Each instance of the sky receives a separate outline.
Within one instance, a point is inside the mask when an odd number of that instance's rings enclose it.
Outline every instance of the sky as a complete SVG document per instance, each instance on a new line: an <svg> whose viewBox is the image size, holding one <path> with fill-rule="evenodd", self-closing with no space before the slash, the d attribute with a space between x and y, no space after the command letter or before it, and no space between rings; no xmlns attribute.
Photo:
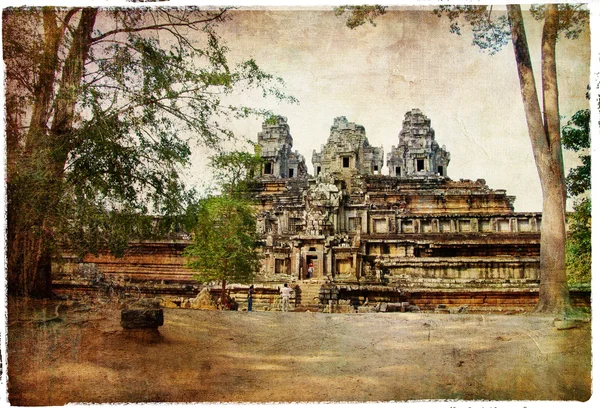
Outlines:
<svg viewBox="0 0 600 408"><path fill-rule="evenodd" d="M472 36L467 28L461 37L450 33L448 20L434 15L430 8L394 7L376 21L376 28L368 24L352 30L346 27L344 18L335 16L331 7L310 8L290 7L240 8L231 12L231 19L217 30L230 48L229 59L233 63L252 57L263 70L280 77L286 82L285 91L299 99L299 104L289 104L250 95L240 98L239 103L268 109L287 118L294 141L294 149L304 155L310 173L312 152L326 143L334 117L345 116L351 121L364 126L370 144L383 147L386 155L397 144L404 114L416 107L430 118L439 144L445 145L451 156L447 174L452 180L484 178L490 188L507 190L507 194L516 196L515 211L542 211L541 190L527 129L512 46L508 45L493 57L471 44ZM590 105L585 98L586 87L590 82L590 34L588 29L576 40L561 39L557 45L560 107L564 125L573 113ZM527 32L536 78L539 82L541 23L533 20L524 5ZM197 184L208 177L204 167L204 152L196 151L188 178ZM254 119L234 124L238 136L256 140L262 120ZM578 164L576 153L565 152L566 169Z"/></svg>

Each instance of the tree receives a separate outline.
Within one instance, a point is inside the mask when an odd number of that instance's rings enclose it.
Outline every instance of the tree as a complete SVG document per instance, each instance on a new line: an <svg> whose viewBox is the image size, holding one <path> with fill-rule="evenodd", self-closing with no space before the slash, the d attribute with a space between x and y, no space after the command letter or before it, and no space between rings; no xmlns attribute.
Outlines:
<svg viewBox="0 0 600 408"><path fill-rule="evenodd" d="M227 20L227 9L167 8L45 8L13 8L3 10L3 50L6 67L7 213L7 279L10 294L45 297L51 294L51 263L60 246L65 245L82 253L108 247L119 253L130 238L147 234L152 228L150 215L162 216L180 212L189 198L179 177L179 170L189 163L191 139L212 148L236 136L220 123L231 117L242 118L260 111L222 104L222 97L251 87L261 88L264 94L290 100L280 90L281 80L263 72L252 59L231 67L215 27Z"/></svg>
<svg viewBox="0 0 600 408"><path fill-rule="evenodd" d="M263 161L258 152L259 147L254 144L254 154L242 151L220 152L209 159L213 177L219 188L221 195L209 197L190 206L188 212L194 215L195 224L191 229L194 233L193 243L186 248L184 255L187 259L187 264L196 271L195 278L204 284L220 280L222 286L221 297L221 305L225 305L227 282L248 283L253 281L259 266L260 255L257 251L258 241L255 212L248 191L249 185L260 172Z"/></svg>
<svg viewBox="0 0 600 408"><path fill-rule="evenodd" d="M439 16L445 15L451 20L450 32L461 35L462 22L466 22L473 28L473 44L494 54L509 42L509 33L515 56L529 134L543 195L543 213L540 242L540 283L539 300L535 311L560 314L569 310L571 305L565 270L565 240L566 188L560 138L560 121L558 101L558 87L556 69L556 44L559 33L563 32L567 38L576 38L582 31L589 18L589 12L580 5L576 6L551 4L542 6L532 6L532 14L538 20L543 20L542 47L542 106L540 107L520 5L506 5L507 13L496 17L489 6L441 6L433 11ZM350 12L351 17L360 18L360 6L343 6L340 11Z"/></svg>
<svg viewBox="0 0 600 408"><path fill-rule="evenodd" d="M213 170L213 176L223 192L229 195L239 197L243 197L247 196L249 185L252 183L256 176L260 174L264 160L259 154L259 145L253 144L255 152L253 154L243 151L221 152L210 157L210 165Z"/></svg>
<svg viewBox="0 0 600 408"><path fill-rule="evenodd" d="M562 131L562 142L564 147L570 150L578 152L582 164L570 170L566 180L568 195L573 198L577 198L574 204L574 211L568 215L569 232L567 236L566 253L566 265L569 284L591 283L591 253L592 249L591 232L591 200L589 196L580 197L591 190L591 156L589 151L590 145L590 109L584 109L575 113Z"/></svg>
<svg viewBox="0 0 600 408"><path fill-rule="evenodd" d="M225 305L227 282L248 283L253 280L258 269L260 256L256 249L258 242L256 230L256 220L253 208L248 200L227 195L221 195L201 200L198 206L197 218L198 222L194 230L193 243L186 248L184 254L187 259L187 265L196 271L195 278L203 283L218 281L222 284L221 299L221 305Z"/></svg>
<svg viewBox="0 0 600 408"><path fill-rule="evenodd" d="M571 169L566 179L567 187L567 192L570 197L576 197L586 193L591 189L591 156L589 151L590 145L590 109L584 109L577 112L573 115L567 124L562 130L562 143L565 148L579 153L579 158L583 164Z"/></svg>

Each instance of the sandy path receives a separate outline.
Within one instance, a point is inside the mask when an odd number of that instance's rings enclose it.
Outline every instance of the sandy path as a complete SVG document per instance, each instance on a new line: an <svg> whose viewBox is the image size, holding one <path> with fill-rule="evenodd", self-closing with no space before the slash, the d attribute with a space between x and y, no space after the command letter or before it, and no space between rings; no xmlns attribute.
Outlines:
<svg viewBox="0 0 600 408"><path fill-rule="evenodd" d="M14 319L9 328L9 397L11 403L19 405L58 405L70 402L152 402L215 401L225 402L312 401L379 401L427 399L544 400L587 400L591 387L591 357L590 324L571 330L555 330L551 318L535 316L406 314L334 314L259 312L229 312L168 309L158 337L126 333L119 327L117 311L98 313L68 311L61 322L40 326Z"/></svg>

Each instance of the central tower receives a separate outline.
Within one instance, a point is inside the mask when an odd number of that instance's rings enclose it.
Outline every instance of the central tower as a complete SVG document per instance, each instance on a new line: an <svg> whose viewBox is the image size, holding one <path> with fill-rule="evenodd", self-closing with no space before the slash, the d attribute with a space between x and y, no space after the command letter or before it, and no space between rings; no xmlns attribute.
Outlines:
<svg viewBox="0 0 600 408"><path fill-rule="evenodd" d="M402 130L399 134L399 143L397 147L392 146L391 152L387 156L387 165L389 169L389 175L397 177L424 176L447 176L447 169L450 159L450 153L445 150L445 146L440 147L435 140L435 132L431 125L431 120L424 115L419 109L413 109L405 114Z"/></svg>
<svg viewBox="0 0 600 408"><path fill-rule="evenodd" d="M313 150L312 160L315 177L323 172L345 174L349 175L358 173L366 175L381 174L381 170L383 165L383 148L371 146L368 141L364 126L350 122L343 116L334 118L334 123L330 129L330 135L326 144L321 149L320 154Z"/></svg>

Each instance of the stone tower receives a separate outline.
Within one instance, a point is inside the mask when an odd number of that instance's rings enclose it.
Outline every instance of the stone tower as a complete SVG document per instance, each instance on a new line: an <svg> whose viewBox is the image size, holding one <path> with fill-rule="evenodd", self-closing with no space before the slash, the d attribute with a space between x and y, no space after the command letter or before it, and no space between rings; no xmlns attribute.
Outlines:
<svg viewBox="0 0 600 408"><path fill-rule="evenodd" d="M445 150L445 145L440 148L435 139L435 132L431 125L431 121L418 109L413 109L406 113L403 123L403 127L399 135L399 143L397 147L393 146L391 152L387 156L387 165L389 169L389 175L397 177L424 176L447 176L447 167L450 160L450 153Z"/></svg>
<svg viewBox="0 0 600 408"><path fill-rule="evenodd" d="M348 121L344 116L334 118L334 123L330 130L330 135L326 145L322 146L320 154L313 150L312 160L315 177L323 172L335 173L334 172L351 174L356 172L367 175L380 174L383 164L383 148L379 147L374 147L369 144L364 127Z"/></svg>
<svg viewBox="0 0 600 408"><path fill-rule="evenodd" d="M282 116L274 116L262 123L262 131L258 133L258 141L261 151L261 157L266 160L263 169L263 177L287 178L304 177L307 175L307 170L304 157L296 151L292 152L293 141L287 121L287 118Z"/></svg>

